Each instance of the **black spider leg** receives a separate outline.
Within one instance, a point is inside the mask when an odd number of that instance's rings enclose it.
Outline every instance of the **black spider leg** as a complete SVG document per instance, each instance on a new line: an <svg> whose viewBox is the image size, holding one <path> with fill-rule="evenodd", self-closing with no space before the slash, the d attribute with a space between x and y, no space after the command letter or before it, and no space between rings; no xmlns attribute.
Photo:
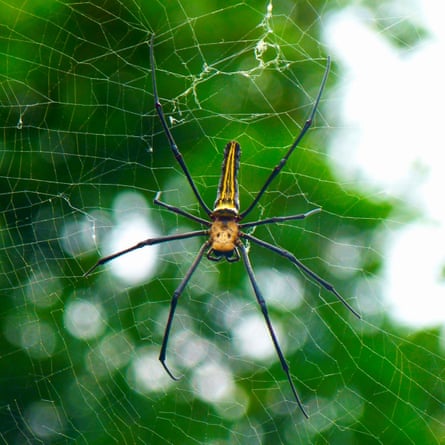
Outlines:
<svg viewBox="0 0 445 445"><path fill-rule="evenodd" d="M284 222L291 220L301 220L306 218L316 213L321 212L322 208L315 208L303 214L279 217L273 217L262 220L246 223L239 224L240 229L251 227L255 227L261 225Z"/></svg>
<svg viewBox="0 0 445 445"><path fill-rule="evenodd" d="M197 199L201 206L208 215L212 213L208 206L204 202L196 186L186 165L182 155L178 148L173 136L167 124L159 98L157 88L155 71L154 46L154 34L152 34L150 42L150 57L153 91L155 107L171 149L177 161L181 167Z"/></svg>
<svg viewBox="0 0 445 445"><path fill-rule="evenodd" d="M295 399L300 409L306 418L309 417L303 406L291 377L289 367L283 354L271 322L266 304L258 285L253 271L248 254L244 245L240 241L239 248L247 272L255 294L257 300L261 308L265 320L276 351L280 361L283 370L286 375Z"/></svg>
<svg viewBox="0 0 445 445"><path fill-rule="evenodd" d="M291 253L286 250L273 245L257 238L251 235L245 233L241 233L240 237L248 240L252 242L268 249L286 258L295 265L309 277L314 281L336 296L339 301L353 314L359 319L361 319L360 315L337 291L332 284L322 278L306 266Z"/></svg>
<svg viewBox="0 0 445 445"><path fill-rule="evenodd" d="M183 239L201 236L208 235L208 230L200 230L198 231L193 231L180 234L170 235L159 237L146 239L128 248L110 255L102 258L98 260L96 264L91 267L88 271L84 273L85 277L91 274L96 268L113 260L116 258L143 247L170 241Z"/></svg>
<svg viewBox="0 0 445 445"><path fill-rule="evenodd" d="M321 82L319 91L313 107L309 116L299 134L285 155L275 167L263 186L247 209L240 214L240 220L241 220L250 213L275 177L276 177L285 165L287 161L306 133L311 126L323 92L329 72L330 66L330 57L328 57L326 66L322 81Z"/></svg>
<svg viewBox="0 0 445 445"><path fill-rule="evenodd" d="M165 363L166 357L167 346L169 338L171 327L175 312L178 300L184 289L187 284L195 271L201 260L205 252L209 245L209 241L206 241L202 246L199 251L195 259L181 282L178 287L174 292L171 300L170 309L167 322L164 333L159 359L162 365L170 377L174 380L179 380L179 378L175 377Z"/></svg>
<svg viewBox="0 0 445 445"><path fill-rule="evenodd" d="M161 196L161 192L158 192L154 200L154 204L158 205L170 211L170 212L178 214L208 227L212 224L210 221L204 219L191 214L181 209L163 202L159 200L160 196Z"/></svg>

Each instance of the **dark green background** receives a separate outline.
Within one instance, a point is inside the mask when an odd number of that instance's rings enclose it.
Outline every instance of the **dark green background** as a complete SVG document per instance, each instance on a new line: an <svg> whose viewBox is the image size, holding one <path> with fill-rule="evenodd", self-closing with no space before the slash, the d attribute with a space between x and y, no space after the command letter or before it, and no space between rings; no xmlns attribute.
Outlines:
<svg viewBox="0 0 445 445"><path fill-rule="evenodd" d="M278 362L269 369L253 364L248 374L234 376L251 398L246 420L232 422L185 390L187 376L167 393L141 396L128 387L125 370L95 379L96 384L87 388L78 381L85 373L85 357L96 345L71 338L63 325L64 302L74 295L83 296L106 271L84 280L82 273L98 259L99 251L89 251L76 258L68 257L60 245L61 229L66 219L81 219L98 209L109 210L118 192L134 189L144 194L149 202L174 177L185 190L188 186L171 154L154 111L147 43L152 32L156 33L155 51L160 95L167 115L181 121L172 130L206 203L213 205L223 149L228 140L237 138L243 147L240 182L242 207L260 187L305 120L322 78L326 57L319 35L323 15L347 2L275 1L267 42L280 48L280 54L271 47L264 57L267 62L279 55L279 62L258 70L253 50L258 39L266 33L266 25L258 26L264 19L267 2L169 1L52 2L0 2L0 122L2 133L0 190L2 194L0 284L1 289L0 330L16 318L18 335L33 320L44 320L58 332L56 352L46 359L36 359L1 336L0 343L0 437L4 443L44 443L29 430L27 410L35 401L57 405L64 412L63 433L52 436L52 443L167 443L178 444L219 443L416 444L443 443L444 361L439 348L439 333L433 330L412 335L392 324L383 311L356 322L330 294L304 282L304 305L281 321L284 332L303 322L310 333L303 349L287 356L303 401L312 399L309 422L291 405L279 415L269 408L264 389L277 392L277 399L289 393ZM305 222L258 229L255 235L288 248L323 277L332 281L355 307L356 280L375 282L384 261L373 244L392 208L392 204L372 201L352 189L346 190L335 182L324 150L334 129L321 111L311 132L267 193L252 218L298 213L319 205L325 211ZM152 320L165 310L180 277L177 265L191 261L193 251L167 258L155 280L141 287L108 289L104 302L109 313L107 332L125 332L137 344L160 345L161 335L149 333L149 320L136 320L146 303ZM332 272L332 264L322 260L331 239L348 235L361 249L361 267L345 281ZM229 352L230 335L220 331L206 305L186 292L180 304L187 305L202 335ZM255 298L241 285L245 273L241 265L221 264L214 296L226 297L231 293L243 294L246 302ZM32 306L28 287L51 288L50 275L58 278L57 303L46 309ZM294 268L272 254L252 246L251 255L254 267L266 266L299 274ZM192 196L175 190L162 198L199 214ZM362 398L362 411L356 412L341 397L344 386ZM64 399L65 387L79 383L78 405ZM316 411L323 400L344 408L332 415ZM178 224L178 217L162 213L162 226L167 232ZM341 75L334 61L327 89L332 88ZM368 297L380 308L380 290L370 286ZM195 94L180 95L193 84ZM200 81L205 61L210 68ZM250 72L251 78L240 75L242 69Z"/></svg>

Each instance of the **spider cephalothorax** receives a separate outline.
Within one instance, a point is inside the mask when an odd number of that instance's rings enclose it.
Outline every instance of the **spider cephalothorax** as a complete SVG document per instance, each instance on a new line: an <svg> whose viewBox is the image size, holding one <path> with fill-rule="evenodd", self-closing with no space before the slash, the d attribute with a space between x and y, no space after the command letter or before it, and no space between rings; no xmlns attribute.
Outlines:
<svg viewBox="0 0 445 445"><path fill-rule="evenodd" d="M224 217L216 217L209 230L209 236L210 248L207 254L207 258L214 261L218 261L224 257L227 261L231 262L239 260L239 254L237 248L239 244L239 225L236 219L222 216Z"/></svg>

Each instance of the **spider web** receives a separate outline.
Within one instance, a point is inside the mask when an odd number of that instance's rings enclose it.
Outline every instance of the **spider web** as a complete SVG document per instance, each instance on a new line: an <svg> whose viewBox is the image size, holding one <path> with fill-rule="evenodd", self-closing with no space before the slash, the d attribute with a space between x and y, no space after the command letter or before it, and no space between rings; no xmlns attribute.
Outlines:
<svg viewBox="0 0 445 445"><path fill-rule="evenodd" d="M242 145L240 180L241 210L248 204L300 130L312 106L325 68L327 51L320 40L327 17L342 6L332 2L312 0L299 2L245 1L217 3L174 1L166 2L2 2L0 111L3 136L1 156L2 205L1 306L1 437L4 443L290 444L301 443L339 444L440 443L443 439L444 362L439 328L415 330L394 322L384 300L385 239L398 232L411 215L401 203L366 187L365 182L335 178L327 146L340 125L328 108L343 99L330 91L342 75L335 63L313 127L248 219L295 214L321 206L324 211L304 220L255 228L254 235L289 250L308 266L332 283L364 319L358 321L328 292L316 286L283 259L254 245L247 248L297 388L311 419L305 420L294 401L241 262L216 264L203 260L179 301L167 356L168 363L183 378L172 382L157 361L172 293L187 271L202 241L195 239L146 248L103 267L86 279L82 274L100 257L148 238L200 228L151 204L157 192L162 190L162 200L203 217L192 193L173 157L153 107L148 41L154 31L158 89L169 124L204 200L211 206L215 198L224 146L233 138ZM412 46L404 33L391 35Z"/></svg>

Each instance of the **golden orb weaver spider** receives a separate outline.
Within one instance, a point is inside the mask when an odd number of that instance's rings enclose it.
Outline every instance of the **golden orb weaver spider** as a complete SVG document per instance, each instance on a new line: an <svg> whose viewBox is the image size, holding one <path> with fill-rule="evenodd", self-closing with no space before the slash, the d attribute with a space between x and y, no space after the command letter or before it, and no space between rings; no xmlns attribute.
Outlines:
<svg viewBox="0 0 445 445"><path fill-rule="evenodd" d="M330 67L329 57L316 99L310 114L299 134L282 159L274 168L262 187L246 210L239 212L239 198L238 175L241 150L237 141L230 141L225 148L222 170L213 211L209 208L203 200L194 182L169 128L159 100L156 79L154 53L154 34L150 41L150 58L154 100L156 110L171 150L187 179L202 209L207 213L209 220L204 219L160 201L160 192L155 196L154 203L172 212L185 217L206 227L206 229L148 239L142 241L133 246L98 260L84 275L88 276L99 266L137 249L147 246L177 240L202 236L208 237L179 285L173 294L160 352L159 360L170 377L174 380L178 380L165 363L168 340L178 300L205 253L207 258L212 261L219 261L224 258L229 262L235 262L242 259L258 303L260 307L282 368L286 376L295 399L304 416L308 417L291 377L288 365L280 346L270 319L266 303L258 286L246 247L241 240L247 240L278 254L287 259L312 280L336 296L341 303L358 318L361 317L336 290L333 285L316 274L288 251L259 239L242 230L251 227L293 220L301 220L321 211L319 207L302 214L269 218L252 222L240 223L254 208L272 181L277 176L312 124L313 119L326 83Z"/></svg>

